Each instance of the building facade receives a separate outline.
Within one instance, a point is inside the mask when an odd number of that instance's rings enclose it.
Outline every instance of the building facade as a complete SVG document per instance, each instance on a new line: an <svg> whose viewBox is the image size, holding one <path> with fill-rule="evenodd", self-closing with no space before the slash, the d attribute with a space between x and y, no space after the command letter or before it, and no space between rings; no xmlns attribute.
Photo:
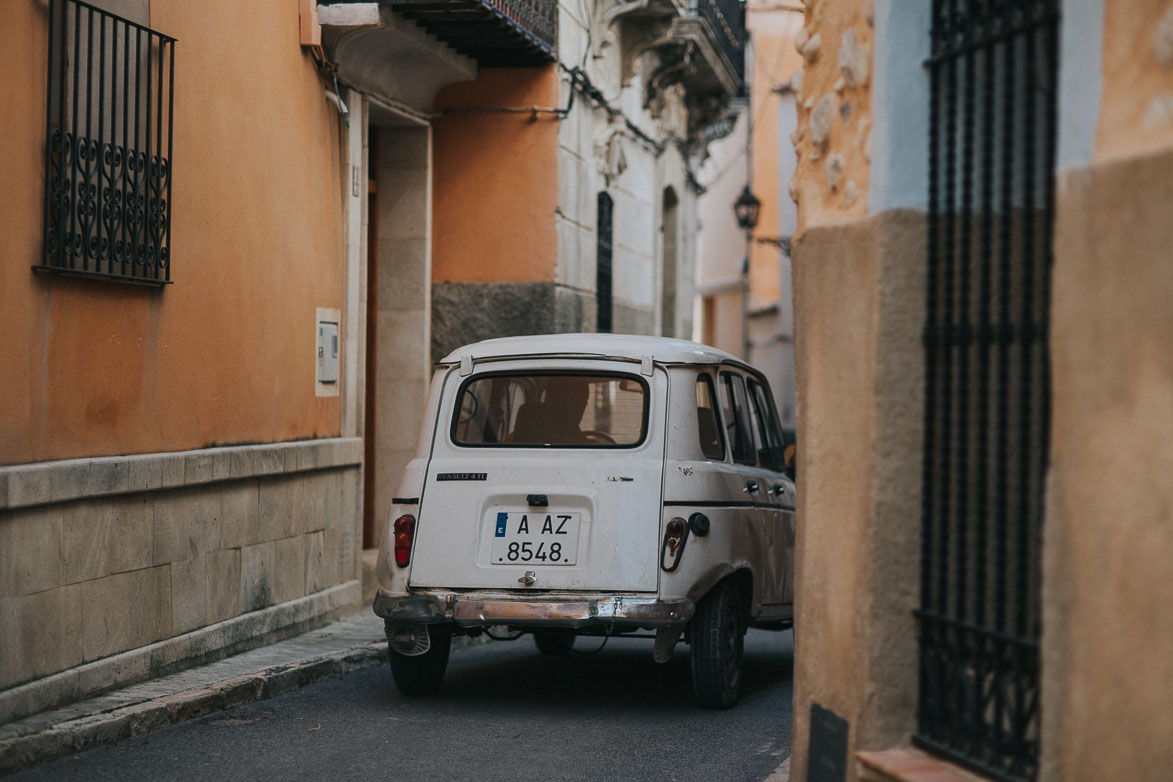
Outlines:
<svg viewBox="0 0 1173 782"><path fill-rule="evenodd" d="M707 0L693 4L557 3L547 0L457 3L416 13L410 3L332 2L319 3L323 49L351 106L351 133L366 139L350 148L366 150L348 162L368 183L353 190L354 214L367 214L366 223L351 225L349 246L366 260L364 349L366 448L364 546L378 546L378 523L411 453L432 364L458 346L486 338L531 333L597 331L691 335L696 249L696 169L707 141L706 132L742 87L745 32L742 6L735 0Z"/></svg>
<svg viewBox="0 0 1173 782"><path fill-rule="evenodd" d="M0 133L8 151L1 165L9 194L0 210L2 315L8 367L0 390L0 722L122 683L300 631L353 606L360 597L357 501L363 445L347 414L330 361L345 295L341 158L347 142L336 110L323 99L323 76L299 40L299 7L285 2L199 4L158 0L112 0L90 4L23 1L7 5L1 56L10 86Z"/></svg>
<svg viewBox="0 0 1173 782"><path fill-rule="evenodd" d="M1173 623L1161 600L1173 578L1169 418L1173 403L1169 185L1173 180L1173 6L1158 0L1115 3L1075 0L1013 4L812 1L805 4L795 195L799 210L794 259L799 420L798 604L793 775L808 780L1031 779L1053 780L1162 779L1173 761L1173 722L1164 706L1173 695Z"/></svg>
<svg viewBox="0 0 1173 782"><path fill-rule="evenodd" d="M1 165L12 195L1 208L3 314L9 367L0 389L0 722L289 635L363 607L365 566L417 433L432 362L459 344L506 334L584 330L690 334L695 251L695 168L709 126L741 88L744 30L738 2L654 3L467 2L432 10L411 2L182 2L178 0L18 0L0 37L12 94L0 130L9 152Z"/></svg>
<svg viewBox="0 0 1173 782"><path fill-rule="evenodd" d="M708 155L698 175L705 192L700 201L700 219L696 339L744 357L768 375L783 429L793 432L796 418L790 247L798 213L788 191L796 163L791 137L797 126L796 101L789 77L801 68L802 58L795 46L796 35L803 27L802 8L793 5L751 1L746 7L749 41L747 59L747 100L740 100L728 134L708 145ZM733 206L747 185L760 203L757 222L748 233L738 225Z"/></svg>

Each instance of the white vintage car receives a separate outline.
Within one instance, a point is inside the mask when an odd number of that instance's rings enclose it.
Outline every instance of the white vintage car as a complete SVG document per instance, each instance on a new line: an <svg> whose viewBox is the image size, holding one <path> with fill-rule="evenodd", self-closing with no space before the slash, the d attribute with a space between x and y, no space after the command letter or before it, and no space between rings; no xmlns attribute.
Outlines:
<svg viewBox="0 0 1173 782"><path fill-rule="evenodd" d="M440 687L453 634L532 633L540 652L565 655L580 635L654 634L654 658L665 663L680 640L690 645L694 694L705 707L729 707L737 701L741 685L743 637L748 627L785 629L792 623L795 488L770 390L760 372L724 351L682 340L622 335L568 334L487 340L453 351L436 369L413 460L406 467L382 538L374 611L385 620L393 677L403 693L426 694Z"/></svg>

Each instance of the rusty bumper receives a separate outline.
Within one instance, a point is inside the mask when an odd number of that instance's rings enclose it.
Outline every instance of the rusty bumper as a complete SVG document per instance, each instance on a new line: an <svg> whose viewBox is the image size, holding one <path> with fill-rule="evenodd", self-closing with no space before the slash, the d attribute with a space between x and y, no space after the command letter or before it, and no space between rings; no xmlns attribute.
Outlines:
<svg viewBox="0 0 1173 782"><path fill-rule="evenodd" d="M496 625L543 628L584 628L593 626L653 628L681 624L691 619L696 605L691 599L663 600L651 597L606 596L576 597L552 596L547 599L475 596L452 593L417 593L405 596L394 596L380 590L373 601L374 612L392 624L427 624L450 622L462 627L482 627Z"/></svg>

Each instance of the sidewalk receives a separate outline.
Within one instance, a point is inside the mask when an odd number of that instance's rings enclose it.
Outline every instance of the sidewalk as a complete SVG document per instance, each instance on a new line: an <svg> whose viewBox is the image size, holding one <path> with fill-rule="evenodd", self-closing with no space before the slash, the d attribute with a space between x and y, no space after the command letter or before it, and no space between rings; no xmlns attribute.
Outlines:
<svg viewBox="0 0 1173 782"><path fill-rule="evenodd" d="M353 671L386 663L386 646L382 620L368 610L305 634L206 665L135 685L0 726L0 775L12 773L71 753L141 735L181 721L242 704L270 698L320 680L342 676Z"/></svg>

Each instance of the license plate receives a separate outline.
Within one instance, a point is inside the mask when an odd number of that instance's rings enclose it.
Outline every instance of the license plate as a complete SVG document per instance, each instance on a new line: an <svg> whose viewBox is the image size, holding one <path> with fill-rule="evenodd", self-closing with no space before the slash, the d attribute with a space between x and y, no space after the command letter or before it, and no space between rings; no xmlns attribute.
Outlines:
<svg viewBox="0 0 1173 782"><path fill-rule="evenodd" d="M489 517L493 532L491 562L500 565L529 564L558 565L576 565L578 536L581 514L577 512L568 513L550 512L508 512L500 511Z"/></svg>

